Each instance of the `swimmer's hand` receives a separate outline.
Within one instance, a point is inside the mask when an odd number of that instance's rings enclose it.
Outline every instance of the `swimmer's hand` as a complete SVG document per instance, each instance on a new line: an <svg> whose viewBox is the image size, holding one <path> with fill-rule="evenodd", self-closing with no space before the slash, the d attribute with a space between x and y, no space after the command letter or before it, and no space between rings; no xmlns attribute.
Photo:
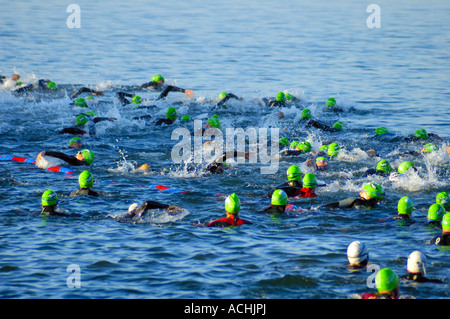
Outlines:
<svg viewBox="0 0 450 319"><path fill-rule="evenodd" d="M184 92L186 96L192 98L194 95L193 91L191 90L186 89L185 92Z"/></svg>
<svg viewBox="0 0 450 319"><path fill-rule="evenodd" d="M45 151L43 151L39 153L36 159L36 161L40 160L41 159L43 158L41 157L45 155Z"/></svg>

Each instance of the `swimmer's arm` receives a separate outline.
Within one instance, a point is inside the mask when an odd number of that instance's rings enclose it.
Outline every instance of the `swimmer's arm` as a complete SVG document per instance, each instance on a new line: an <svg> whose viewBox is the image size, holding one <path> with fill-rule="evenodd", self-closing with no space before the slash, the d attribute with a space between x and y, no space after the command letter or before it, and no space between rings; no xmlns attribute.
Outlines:
<svg viewBox="0 0 450 319"><path fill-rule="evenodd" d="M41 152L40 155L50 156L61 159L62 160L69 163L69 164L77 166L82 165L86 164L85 163L72 156L69 156L63 153L59 152L47 151L43 151L45 152Z"/></svg>
<svg viewBox="0 0 450 319"><path fill-rule="evenodd" d="M140 87L142 89L148 88L152 88L161 90L162 89L162 85L160 83L152 81L150 81L150 82L142 84Z"/></svg>
<svg viewBox="0 0 450 319"><path fill-rule="evenodd" d="M170 205L164 204L159 203L154 201L147 201L143 203L140 208L147 210L150 209L166 209L170 207Z"/></svg>
<svg viewBox="0 0 450 319"><path fill-rule="evenodd" d="M119 100L122 104L122 105L126 105L131 103L130 101L125 98L126 97L130 97L131 99L134 95L130 93L122 92L117 92L116 95Z"/></svg>
<svg viewBox="0 0 450 319"><path fill-rule="evenodd" d="M79 90L72 94L71 99L76 98L78 96L83 93L92 93L97 96L99 95L103 95L103 93L99 91L96 91L86 87L83 87L79 89Z"/></svg>
<svg viewBox="0 0 450 319"><path fill-rule="evenodd" d="M116 118L111 118L101 117L97 117L92 120L94 122L92 123L97 123L103 121L112 121L110 122L117 120Z"/></svg>
<svg viewBox="0 0 450 319"><path fill-rule="evenodd" d="M240 98L232 93L228 93L222 100L218 102L216 106L218 107L222 106L225 102L231 98L232 98L240 100Z"/></svg>
<svg viewBox="0 0 450 319"><path fill-rule="evenodd" d="M169 85L169 86L166 87L157 99L158 100L165 98L171 91L177 92L181 92L186 94L187 96L191 97L192 95L192 91Z"/></svg>

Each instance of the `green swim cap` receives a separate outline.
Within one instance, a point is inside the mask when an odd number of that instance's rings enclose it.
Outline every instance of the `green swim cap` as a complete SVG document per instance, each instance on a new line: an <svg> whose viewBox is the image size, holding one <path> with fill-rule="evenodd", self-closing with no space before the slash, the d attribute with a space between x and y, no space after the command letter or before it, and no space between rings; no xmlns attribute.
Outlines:
<svg viewBox="0 0 450 319"><path fill-rule="evenodd" d="M76 137L72 138L69 142L69 147L75 142L79 142L81 145L82 139L79 137Z"/></svg>
<svg viewBox="0 0 450 319"><path fill-rule="evenodd" d="M284 190L278 189L273 192L271 200L271 205L278 205L282 206L287 205L288 198L286 193Z"/></svg>
<svg viewBox="0 0 450 319"><path fill-rule="evenodd" d="M324 157L317 157L316 159L316 163L322 161L327 162L327 159Z"/></svg>
<svg viewBox="0 0 450 319"><path fill-rule="evenodd" d="M188 122L190 120L190 116L189 115L185 115L181 118L181 122Z"/></svg>
<svg viewBox="0 0 450 319"><path fill-rule="evenodd" d="M94 160L95 157L93 152L89 150L85 149L85 150L80 151L83 157L86 162L86 163L91 164Z"/></svg>
<svg viewBox="0 0 450 319"><path fill-rule="evenodd" d="M414 166L414 163L410 161L405 161L401 163L398 168L398 172L401 174L403 174L410 168Z"/></svg>
<svg viewBox="0 0 450 319"><path fill-rule="evenodd" d="M381 160L377 163L376 170L379 171L388 173L392 171L392 168L390 164L387 160Z"/></svg>
<svg viewBox="0 0 450 319"><path fill-rule="evenodd" d="M295 149L298 145L300 142L298 141L293 141L292 143L291 141L290 147L291 149Z"/></svg>
<svg viewBox="0 0 450 319"><path fill-rule="evenodd" d="M83 98L79 98L75 100L75 106L84 107L88 107L86 100Z"/></svg>
<svg viewBox="0 0 450 319"><path fill-rule="evenodd" d="M450 206L450 198L447 193L448 192L440 192L436 197L436 203L443 205L445 208L449 208Z"/></svg>
<svg viewBox="0 0 450 319"><path fill-rule="evenodd" d="M53 90L57 90L58 88L56 84L57 83L50 81L52 82L48 82L47 84L47 88Z"/></svg>
<svg viewBox="0 0 450 319"><path fill-rule="evenodd" d="M304 109L302 112L302 119L310 119L312 117L310 109Z"/></svg>
<svg viewBox="0 0 450 319"><path fill-rule="evenodd" d="M219 129L221 125L220 123L219 116L217 115L213 115L207 122L211 127Z"/></svg>
<svg viewBox="0 0 450 319"><path fill-rule="evenodd" d="M384 190L381 185L371 183L363 186L363 191L367 192L368 195L370 199L374 199L381 200L384 198Z"/></svg>
<svg viewBox="0 0 450 319"><path fill-rule="evenodd" d="M88 171L87 170L80 173L80 174L78 179L80 188L90 188L92 187L94 183L94 179L92 174Z"/></svg>
<svg viewBox="0 0 450 319"><path fill-rule="evenodd" d="M89 120L89 119L85 114L81 114L77 116L76 121L76 125L79 126L85 125Z"/></svg>
<svg viewBox="0 0 450 319"><path fill-rule="evenodd" d="M287 177L289 181L292 181L301 180L301 172L300 168L296 165L293 165L289 167L287 171Z"/></svg>
<svg viewBox="0 0 450 319"><path fill-rule="evenodd" d="M46 207L47 206L52 206L57 204L58 200L57 194L51 190L47 190L42 194L41 201L42 206Z"/></svg>
<svg viewBox="0 0 450 319"><path fill-rule="evenodd" d="M329 145L326 144L319 147L321 148L319 149L324 150L328 150Z"/></svg>
<svg viewBox="0 0 450 319"><path fill-rule="evenodd" d="M396 289L398 286L399 278L398 276L395 272L388 268L383 268L377 272L375 279L376 286L379 293L392 291Z"/></svg>
<svg viewBox="0 0 450 319"><path fill-rule="evenodd" d="M424 146L423 148L429 153L434 152L432 151L437 151L438 149L437 145L434 143L429 143L425 145Z"/></svg>
<svg viewBox="0 0 450 319"><path fill-rule="evenodd" d="M331 143L330 145L329 143L328 150L328 155L331 157L337 156L340 149L339 145L336 143Z"/></svg>
<svg viewBox="0 0 450 319"><path fill-rule="evenodd" d="M218 97L217 100L218 101L222 100L223 99L227 96L228 93L226 92L221 92Z"/></svg>
<svg viewBox="0 0 450 319"><path fill-rule="evenodd" d="M276 101L281 102L285 102L286 100L285 94L283 92L279 92L276 96Z"/></svg>
<svg viewBox="0 0 450 319"><path fill-rule="evenodd" d="M281 145L286 145L284 146L288 145L289 141L286 137L284 137L280 139L279 142Z"/></svg>
<svg viewBox="0 0 450 319"><path fill-rule="evenodd" d="M173 107L169 107L166 112L166 118L171 120L175 120L177 116L177 113L175 108Z"/></svg>
<svg viewBox="0 0 450 319"><path fill-rule="evenodd" d="M435 203L436 204L433 204L429 207L427 217L427 221L428 223L434 221L441 221L445 213L445 209L443 205Z"/></svg>
<svg viewBox="0 0 450 319"><path fill-rule="evenodd" d="M442 219L442 229L446 231L449 231L450 229L450 212L449 212L445 214Z"/></svg>
<svg viewBox="0 0 450 319"><path fill-rule="evenodd" d="M157 82L161 81L163 82L165 81L164 77L163 77L159 74L157 74L152 77L152 81Z"/></svg>
<svg viewBox="0 0 450 319"><path fill-rule="evenodd" d="M135 96L132 98L132 102L136 104L140 104L142 102L142 98L139 96Z"/></svg>
<svg viewBox="0 0 450 319"><path fill-rule="evenodd" d="M307 152L311 151L311 144L307 141L299 143L296 146L298 149L306 153Z"/></svg>
<svg viewBox="0 0 450 319"><path fill-rule="evenodd" d="M401 198L398 203L398 214L405 214L409 215L412 213L413 209L413 205L412 200L407 196L405 196Z"/></svg>
<svg viewBox="0 0 450 319"><path fill-rule="evenodd" d="M415 132L414 136L417 138L426 139L428 139L428 135L426 130L424 129L419 129Z"/></svg>
<svg viewBox="0 0 450 319"><path fill-rule="evenodd" d="M308 174L305 174L302 181L303 187L308 188L309 188L313 189L317 187L317 182L316 177L315 175L311 173L306 173Z"/></svg>
<svg viewBox="0 0 450 319"><path fill-rule="evenodd" d="M329 98L326 103L327 108L328 107L332 107L336 105L336 101L335 98Z"/></svg>
<svg viewBox="0 0 450 319"><path fill-rule="evenodd" d="M240 205L241 207L240 200L236 194L234 193L232 194L226 198L225 203L225 210L229 213L238 213L240 210Z"/></svg>
<svg viewBox="0 0 450 319"><path fill-rule="evenodd" d="M285 93L286 100L291 101L294 99L293 95L289 93Z"/></svg>
<svg viewBox="0 0 450 319"><path fill-rule="evenodd" d="M344 129L343 128L343 123L342 121L338 121L334 124L333 128L340 130Z"/></svg>
<svg viewBox="0 0 450 319"><path fill-rule="evenodd" d="M83 114L85 114L89 116L96 116L97 115L96 111L92 110L90 111L88 111Z"/></svg>
<svg viewBox="0 0 450 319"><path fill-rule="evenodd" d="M385 127L380 127L375 130L376 135L380 135L384 134L389 133L389 130Z"/></svg>

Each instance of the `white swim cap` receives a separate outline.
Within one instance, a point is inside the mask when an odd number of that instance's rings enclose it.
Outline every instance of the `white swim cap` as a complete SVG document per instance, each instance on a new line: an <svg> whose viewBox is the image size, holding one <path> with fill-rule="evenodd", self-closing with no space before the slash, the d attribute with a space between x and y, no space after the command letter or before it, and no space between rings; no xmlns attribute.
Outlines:
<svg viewBox="0 0 450 319"><path fill-rule="evenodd" d="M134 210L140 206L136 203L134 203L130 205L128 209L128 212L130 212Z"/></svg>
<svg viewBox="0 0 450 319"><path fill-rule="evenodd" d="M350 264L359 264L364 261L369 259L369 254L368 250L364 244L359 241L354 241L348 246L347 251L347 256Z"/></svg>
<svg viewBox="0 0 450 319"><path fill-rule="evenodd" d="M426 273L426 266L425 268L426 260L426 256L422 253L419 251L413 251L409 256L407 262L407 271L411 273L420 273L423 275L427 274Z"/></svg>

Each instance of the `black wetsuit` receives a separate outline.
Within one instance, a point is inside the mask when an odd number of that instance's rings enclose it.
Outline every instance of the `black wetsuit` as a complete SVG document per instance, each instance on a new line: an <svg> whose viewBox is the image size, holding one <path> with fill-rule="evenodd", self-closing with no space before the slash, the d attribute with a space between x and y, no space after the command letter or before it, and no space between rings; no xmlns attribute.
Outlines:
<svg viewBox="0 0 450 319"><path fill-rule="evenodd" d="M432 243L434 243L436 245L450 246L450 233L444 233L439 236L434 238L432 241Z"/></svg>
<svg viewBox="0 0 450 319"><path fill-rule="evenodd" d="M280 189L286 192L287 196L290 197L294 197L300 194L303 187L302 183L303 182L295 180L297 181L289 181L280 185L279 185L272 190L268 193L265 196L270 198L275 190Z"/></svg>
<svg viewBox="0 0 450 319"><path fill-rule="evenodd" d="M99 93L99 92L86 87L83 87L81 88L72 94L71 97L73 99L77 97L83 93L92 93L96 94Z"/></svg>
<svg viewBox="0 0 450 319"><path fill-rule="evenodd" d="M277 101L272 99L274 98L264 98L262 99L266 106L271 107L282 107L286 106L286 103L283 101Z"/></svg>
<svg viewBox="0 0 450 319"><path fill-rule="evenodd" d="M140 217L144 216L147 211L151 209L167 209L171 207L176 207L171 205L163 204L153 201L147 201L145 202L135 209L122 216L122 218L129 219L136 217L140 218Z"/></svg>
<svg viewBox="0 0 450 319"><path fill-rule="evenodd" d="M89 188L81 188L77 190L72 192L70 195L70 197L75 197L79 195L87 195L96 197L100 197L100 194L97 192Z"/></svg>
<svg viewBox="0 0 450 319"><path fill-rule="evenodd" d="M68 217L81 216L81 215L73 213L71 214L67 214L56 211L56 205L52 206L47 206L43 207L41 211L36 212L30 215L33 216L40 216L38 215L47 216L61 216Z"/></svg>
<svg viewBox="0 0 450 319"><path fill-rule="evenodd" d="M88 125L89 131L89 135L95 135L96 133L96 129L94 124L104 121L108 121L112 122L118 120L115 118L100 117L97 117L90 119L88 123L84 125ZM87 133L87 131L82 129L79 127L68 127L70 128L65 128L57 133L62 134L83 135ZM81 113L87 116L89 119L89 116L83 113Z"/></svg>
<svg viewBox="0 0 450 319"><path fill-rule="evenodd" d="M400 277L405 280L412 281L420 283L430 282L433 283L442 283L442 281L437 279L430 279L423 276L422 274L418 273L408 273L407 275Z"/></svg>
<svg viewBox="0 0 450 319"><path fill-rule="evenodd" d="M240 98L232 93L227 93L227 95L216 104L216 107L222 107L226 101L232 98L234 99L238 99L239 100Z"/></svg>
<svg viewBox="0 0 450 319"><path fill-rule="evenodd" d="M271 214L273 213L278 214L282 214L285 212L286 206L287 205L272 205L261 211L258 211L258 213L267 213Z"/></svg>
<svg viewBox="0 0 450 319"><path fill-rule="evenodd" d="M44 156L49 156L53 157L58 158L72 165L77 166L85 165L89 165L86 161L82 161L73 156L69 156L65 154L60 152L46 151L45 150Z"/></svg>
<svg viewBox="0 0 450 319"><path fill-rule="evenodd" d="M311 119L306 123L305 127L313 127L319 129L323 131L330 132L336 132L341 131L341 130L322 123L316 120Z"/></svg>
<svg viewBox="0 0 450 319"><path fill-rule="evenodd" d="M206 167L206 170L214 174L215 173L219 173L218 170L219 166L220 168L226 160L227 158L227 152L225 152ZM234 158L240 156L241 154L236 151L235 150L231 158ZM244 157L246 157L247 158L249 153L244 153Z"/></svg>
<svg viewBox="0 0 450 319"><path fill-rule="evenodd" d="M165 118L160 118L162 119L158 119L155 123L155 125L159 125L158 126L163 124L170 125L174 123L176 121L174 120L173 120ZM139 118L142 119L142 117Z"/></svg>
<svg viewBox="0 0 450 319"><path fill-rule="evenodd" d="M362 198L348 198L340 201L327 204L320 206L323 208L342 208L346 209L353 208L359 209L360 208L373 208L377 206L378 202L378 200L374 199L367 200Z"/></svg>
<svg viewBox="0 0 450 319"><path fill-rule="evenodd" d="M364 176L376 175L381 176L385 176L385 177L390 175L390 172L387 172L381 171L371 168L372 169L368 169L365 173Z"/></svg>

